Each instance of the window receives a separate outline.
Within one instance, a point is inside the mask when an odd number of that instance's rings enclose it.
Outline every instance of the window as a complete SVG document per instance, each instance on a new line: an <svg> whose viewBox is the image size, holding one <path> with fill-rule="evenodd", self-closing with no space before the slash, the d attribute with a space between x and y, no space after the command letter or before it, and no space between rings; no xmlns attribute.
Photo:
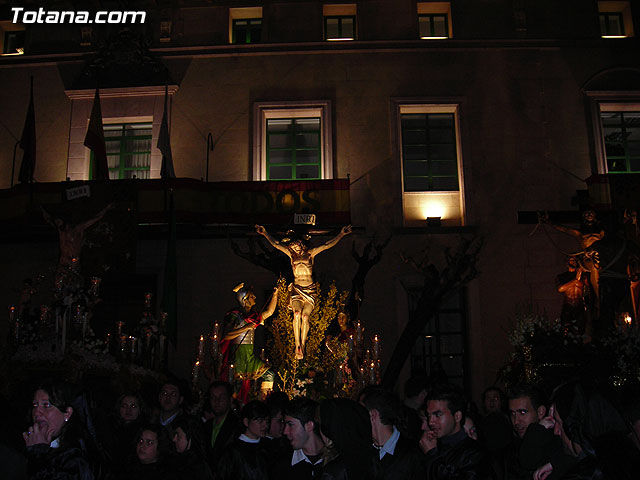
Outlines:
<svg viewBox="0 0 640 480"><path fill-rule="evenodd" d="M465 334L466 313L463 290L449 296L429 321L425 329L415 342L411 355L411 366L412 374L423 372L430 375L434 373L435 368L443 368L450 381L462 387L466 386L466 363ZM409 292L409 317L426 314L422 311L417 310L420 291Z"/></svg>
<svg viewBox="0 0 640 480"><path fill-rule="evenodd" d="M0 21L0 51L2 55L20 55L24 54L25 38L25 31L23 26L19 24L14 24L10 21Z"/></svg>
<svg viewBox="0 0 640 480"><path fill-rule="evenodd" d="M460 138L459 115L460 104L404 103L394 100L396 111L395 122L397 122L395 143L399 158L400 180L403 202L404 225L408 227L427 226L427 219L433 219L429 225L458 226L464 225L464 187Z"/></svg>
<svg viewBox="0 0 640 480"><path fill-rule="evenodd" d="M287 180L310 179L327 179L333 177L330 107L330 101L318 101L300 104L296 102L274 103L259 103L254 106L254 180Z"/></svg>
<svg viewBox="0 0 640 480"><path fill-rule="evenodd" d="M232 43L259 43L261 39L262 25L262 19L234 19L232 27Z"/></svg>
<svg viewBox="0 0 640 480"><path fill-rule="evenodd" d="M426 40L443 39L451 38L452 34L451 11L449 2L417 2L419 37Z"/></svg>
<svg viewBox="0 0 640 480"><path fill-rule="evenodd" d="M126 179L137 178L146 179L150 178L150 174L152 139L152 123L126 123L122 124L104 124L105 144L106 148L110 179ZM93 153L91 159L91 177L93 177Z"/></svg>
<svg viewBox="0 0 640 480"><path fill-rule="evenodd" d="M456 143L455 118L454 113L401 113L403 172L404 192L434 191L457 191L459 186L458 181L458 167Z"/></svg>
<svg viewBox="0 0 640 480"><path fill-rule="evenodd" d="M235 44L243 44L258 43L262 41L262 7L244 7L240 8L229 8L229 42Z"/></svg>
<svg viewBox="0 0 640 480"><path fill-rule="evenodd" d="M600 27L600 31L602 38L622 38L634 36L631 9L628 1L599 1L598 6Z"/></svg>
<svg viewBox="0 0 640 480"><path fill-rule="evenodd" d="M339 5L323 5L324 29L324 39L328 41L335 41L356 40L356 4L341 4Z"/></svg>
<svg viewBox="0 0 640 480"><path fill-rule="evenodd" d="M272 180L305 179L320 179L321 167L321 120L318 116L314 118L277 118L267 119L267 155L266 159L267 179Z"/></svg>
<svg viewBox="0 0 640 480"><path fill-rule="evenodd" d="M607 111L605 106L605 110L601 112L601 124L607 168L607 173L640 173L640 107L635 111Z"/></svg>

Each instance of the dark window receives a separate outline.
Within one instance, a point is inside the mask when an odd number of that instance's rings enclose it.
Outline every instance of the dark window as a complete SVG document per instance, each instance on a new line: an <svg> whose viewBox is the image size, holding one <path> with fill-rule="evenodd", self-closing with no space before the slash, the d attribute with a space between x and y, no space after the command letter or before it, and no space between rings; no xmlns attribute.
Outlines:
<svg viewBox="0 0 640 480"><path fill-rule="evenodd" d="M232 25L232 43L242 43L246 44L253 43L258 43L261 41L262 27L262 18L252 18L250 19L234 19Z"/></svg>
<svg viewBox="0 0 640 480"><path fill-rule="evenodd" d="M3 54L17 54L15 53L24 54L25 31L7 31L4 35L4 39Z"/></svg>
<svg viewBox="0 0 640 480"><path fill-rule="evenodd" d="M419 24L420 38L449 38L447 14L421 14L419 17Z"/></svg>
<svg viewBox="0 0 640 480"><path fill-rule="evenodd" d="M601 36L625 36L624 27L623 16L621 12L603 12L599 13L600 23Z"/></svg>
<svg viewBox="0 0 640 480"><path fill-rule="evenodd" d="M442 367L450 382L465 387L467 382L467 364L465 327L466 319L466 311L464 299L464 290L460 290L445 298L438 311L432 316L421 335L416 340L411 355L411 365L412 373L424 372L430 375L435 373L435 369ZM411 291L409 295L409 314L411 319L418 315L426 315L426 311L418 311L419 291Z"/></svg>
<svg viewBox="0 0 640 480"><path fill-rule="evenodd" d="M325 30L325 40L355 40L355 28L356 16L324 16Z"/></svg>
<svg viewBox="0 0 640 480"><path fill-rule="evenodd" d="M640 172L640 112L602 112L601 116L605 150L608 170L609 173L621 173Z"/></svg>
<svg viewBox="0 0 640 480"><path fill-rule="evenodd" d="M458 182L457 152L456 145L455 118L453 113L436 113L432 114L401 114L404 192L433 191L455 191L459 189Z"/></svg>
<svg viewBox="0 0 640 480"><path fill-rule="evenodd" d="M267 131L266 148L267 156L266 163L268 180L321 179L321 135L320 118L283 118L281 119L267 119Z"/></svg>
<svg viewBox="0 0 640 480"><path fill-rule="evenodd" d="M105 144L109 169L110 179L120 179L139 178L146 179L150 178L150 166L152 142L152 123L129 123L127 124L110 124L104 125Z"/></svg>

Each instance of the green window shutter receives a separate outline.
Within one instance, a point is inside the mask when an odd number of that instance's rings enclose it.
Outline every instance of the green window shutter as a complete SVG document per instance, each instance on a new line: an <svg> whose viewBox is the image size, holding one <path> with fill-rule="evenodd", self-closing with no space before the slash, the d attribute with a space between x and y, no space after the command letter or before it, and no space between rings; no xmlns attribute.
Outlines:
<svg viewBox="0 0 640 480"><path fill-rule="evenodd" d="M607 165L608 173L640 173L640 112L602 112L601 117L604 143Z"/></svg>
<svg viewBox="0 0 640 480"><path fill-rule="evenodd" d="M104 124L104 130L105 142L110 179L150 178L150 171L152 140L152 123L126 123L124 124ZM90 166L90 178L93 178L94 160L92 152Z"/></svg>
<svg viewBox="0 0 640 480"><path fill-rule="evenodd" d="M443 113L423 114L401 114L404 191L409 192L436 191L459 191L455 121L455 116L451 113Z"/></svg>
<svg viewBox="0 0 640 480"><path fill-rule="evenodd" d="M288 118L266 119L266 160L267 180L274 180L321 179L321 120L318 116L314 118Z"/></svg>

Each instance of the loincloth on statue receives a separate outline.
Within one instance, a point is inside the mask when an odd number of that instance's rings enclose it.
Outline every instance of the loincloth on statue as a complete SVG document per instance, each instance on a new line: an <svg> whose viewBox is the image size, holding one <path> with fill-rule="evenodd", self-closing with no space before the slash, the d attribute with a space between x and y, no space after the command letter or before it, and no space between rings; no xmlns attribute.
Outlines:
<svg viewBox="0 0 640 480"><path fill-rule="evenodd" d="M317 287L315 283L313 283L307 286L301 286L294 283L291 283L288 288L291 293L289 309L292 309L292 302L297 301L310 304L312 308L315 306L315 301L317 297Z"/></svg>

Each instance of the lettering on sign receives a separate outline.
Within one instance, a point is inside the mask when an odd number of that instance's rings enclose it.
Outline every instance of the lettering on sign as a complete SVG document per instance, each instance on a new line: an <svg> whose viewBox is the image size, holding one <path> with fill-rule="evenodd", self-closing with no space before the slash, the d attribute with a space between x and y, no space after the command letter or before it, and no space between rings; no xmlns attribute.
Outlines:
<svg viewBox="0 0 640 480"><path fill-rule="evenodd" d="M316 223L316 215L314 214L296 214L298 213L294 214L294 224L298 224L315 225Z"/></svg>
<svg viewBox="0 0 640 480"><path fill-rule="evenodd" d="M66 194L67 200L70 200L83 197L90 197L90 189L89 185L85 185L79 187L67 189Z"/></svg>

